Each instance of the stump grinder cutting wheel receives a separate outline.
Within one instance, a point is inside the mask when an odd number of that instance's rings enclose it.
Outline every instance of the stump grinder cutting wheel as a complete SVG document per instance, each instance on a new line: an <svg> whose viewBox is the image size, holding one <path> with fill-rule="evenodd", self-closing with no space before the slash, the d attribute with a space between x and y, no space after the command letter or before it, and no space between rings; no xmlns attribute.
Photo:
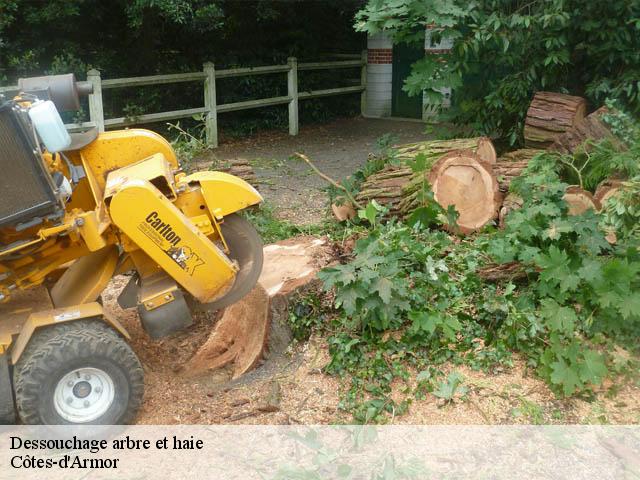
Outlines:
<svg viewBox="0 0 640 480"><path fill-rule="evenodd" d="M136 307L145 330L152 338L162 338L192 325L192 311L221 309L242 299L254 289L263 266L262 241L252 225L237 213L262 201L260 194L248 183L227 173L206 171L185 175L170 144L156 133L141 129L101 132L94 129L78 134L68 134L57 111L78 109L80 95L92 93L92 84L76 81L72 74L21 80L13 98L0 97L0 192L0 417L0 423L13 423L18 416L23 423L72 424L112 424L132 422L141 403L144 383L142 366L128 343L128 331L97 302L112 276L129 273L132 280L119 297L122 307ZM230 338L236 346L255 344L251 338ZM251 336L252 328L246 328L243 335Z"/></svg>

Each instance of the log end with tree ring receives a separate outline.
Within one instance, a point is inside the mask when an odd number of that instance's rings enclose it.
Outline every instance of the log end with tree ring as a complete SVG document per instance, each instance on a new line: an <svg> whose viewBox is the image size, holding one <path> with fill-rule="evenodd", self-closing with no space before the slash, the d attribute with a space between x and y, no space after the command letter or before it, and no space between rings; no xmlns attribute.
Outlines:
<svg viewBox="0 0 640 480"><path fill-rule="evenodd" d="M341 222L355 218L357 212L353 205L347 203L340 205L334 203L331 205L331 209L335 218L340 222Z"/></svg>
<svg viewBox="0 0 640 480"><path fill-rule="evenodd" d="M621 180L610 179L606 179L600 183L596 189L594 196L594 200L599 204L602 209L605 205L605 202L614 195L618 192L623 183Z"/></svg>
<svg viewBox="0 0 640 480"><path fill-rule="evenodd" d="M600 206L591 193L578 186L569 186L567 189L563 198L569 207L569 215L579 215L590 209L596 211L600 211Z"/></svg>
<svg viewBox="0 0 640 480"><path fill-rule="evenodd" d="M429 179L436 201L444 208L453 205L459 213L458 224L458 232L467 234L476 231L497 218L498 212L502 198L496 178L490 165L480 160L478 156L471 150L457 150L444 155L433 167L429 175Z"/></svg>

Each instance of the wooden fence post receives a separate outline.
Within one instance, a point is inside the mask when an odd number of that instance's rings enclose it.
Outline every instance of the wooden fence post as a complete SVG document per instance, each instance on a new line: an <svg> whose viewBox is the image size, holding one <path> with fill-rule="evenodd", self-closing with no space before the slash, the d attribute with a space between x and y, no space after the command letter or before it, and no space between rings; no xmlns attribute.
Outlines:
<svg viewBox="0 0 640 480"><path fill-rule="evenodd" d="M90 121L94 123L100 133L105 131L105 124L103 107L101 73L95 69L87 71L87 81L91 83L93 87L93 93L89 95L88 99L89 103L89 111Z"/></svg>
<svg viewBox="0 0 640 480"><path fill-rule="evenodd" d="M289 70L287 75L288 81L288 95L290 99L288 107L289 111L289 134L293 136L298 135L299 131L299 127L298 106L299 102L298 93L298 68L297 59L294 57L289 57L288 60Z"/></svg>
<svg viewBox="0 0 640 480"><path fill-rule="evenodd" d="M367 105L367 74L368 54L368 50L363 50L361 54L361 60L362 64L361 69L361 79L360 84L364 89L361 94L361 114L362 116L366 115Z"/></svg>
<svg viewBox="0 0 640 480"><path fill-rule="evenodd" d="M206 76L204 87L204 101L207 111L205 114L205 122L206 140L208 145L214 148L218 147L217 107L216 91L215 64L208 62L203 65L203 69Z"/></svg>

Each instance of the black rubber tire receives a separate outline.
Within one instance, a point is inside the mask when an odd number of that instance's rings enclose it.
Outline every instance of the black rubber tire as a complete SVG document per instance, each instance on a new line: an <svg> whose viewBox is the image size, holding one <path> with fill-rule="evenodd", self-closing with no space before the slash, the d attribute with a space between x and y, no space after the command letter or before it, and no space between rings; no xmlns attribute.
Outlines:
<svg viewBox="0 0 640 480"><path fill-rule="evenodd" d="M141 404L144 391L144 374L140 361L127 342L113 329L98 318L65 323L44 328L36 332L14 368L14 383L16 403L19 417L26 424L41 424L58 425L71 424L57 413L53 402L55 388L61 378L68 373L79 368L97 368L107 373L114 383L115 398L108 410L90 424L127 424L133 421Z"/></svg>
<svg viewBox="0 0 640 480"><path fill-rule="evenodd" d="M219 310L237 302L249 293L257 283L263 268L263 243L261 237L250 222L238 214L232 214L224 218L221 228L222 233L230 250L229 258L238 262L240 269L229 292L221 298L210 303L202 304L192 297L189 300L189 305L192 310Z"/></svg>
<svg viewBox="0 0 640 480"><path fill-rule="evenodd" d="M10 371L7 354L2 354L0 357L0 425L8 425L15 424L16 415Z"/></svg>

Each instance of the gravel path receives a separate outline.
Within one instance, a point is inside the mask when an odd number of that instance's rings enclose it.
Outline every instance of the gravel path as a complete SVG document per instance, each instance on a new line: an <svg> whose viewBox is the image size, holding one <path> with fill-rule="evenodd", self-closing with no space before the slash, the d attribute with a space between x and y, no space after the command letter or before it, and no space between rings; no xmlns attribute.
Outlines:
<svg viewBox="0 0 640 480"><path fill-rule="evenodd" d="M407 143L426 139L424 123L408 121L356 118L338 120L328 124L302 128L298 136L290 136L285 132L269 132L241 141L223 144L212 153L218 158L223 160L239 158L248 159L253 166L259 179L259 188L268 203L275 207L279 217L297 224L312 224L321 221L326 212L326 193L322 190L327 184L312 172L302 161L291 156L296 152L305 153L323 172L336 179L346 177L364 164L369 154L376 150L376 140L388 133L399 143Z"/></svg>

